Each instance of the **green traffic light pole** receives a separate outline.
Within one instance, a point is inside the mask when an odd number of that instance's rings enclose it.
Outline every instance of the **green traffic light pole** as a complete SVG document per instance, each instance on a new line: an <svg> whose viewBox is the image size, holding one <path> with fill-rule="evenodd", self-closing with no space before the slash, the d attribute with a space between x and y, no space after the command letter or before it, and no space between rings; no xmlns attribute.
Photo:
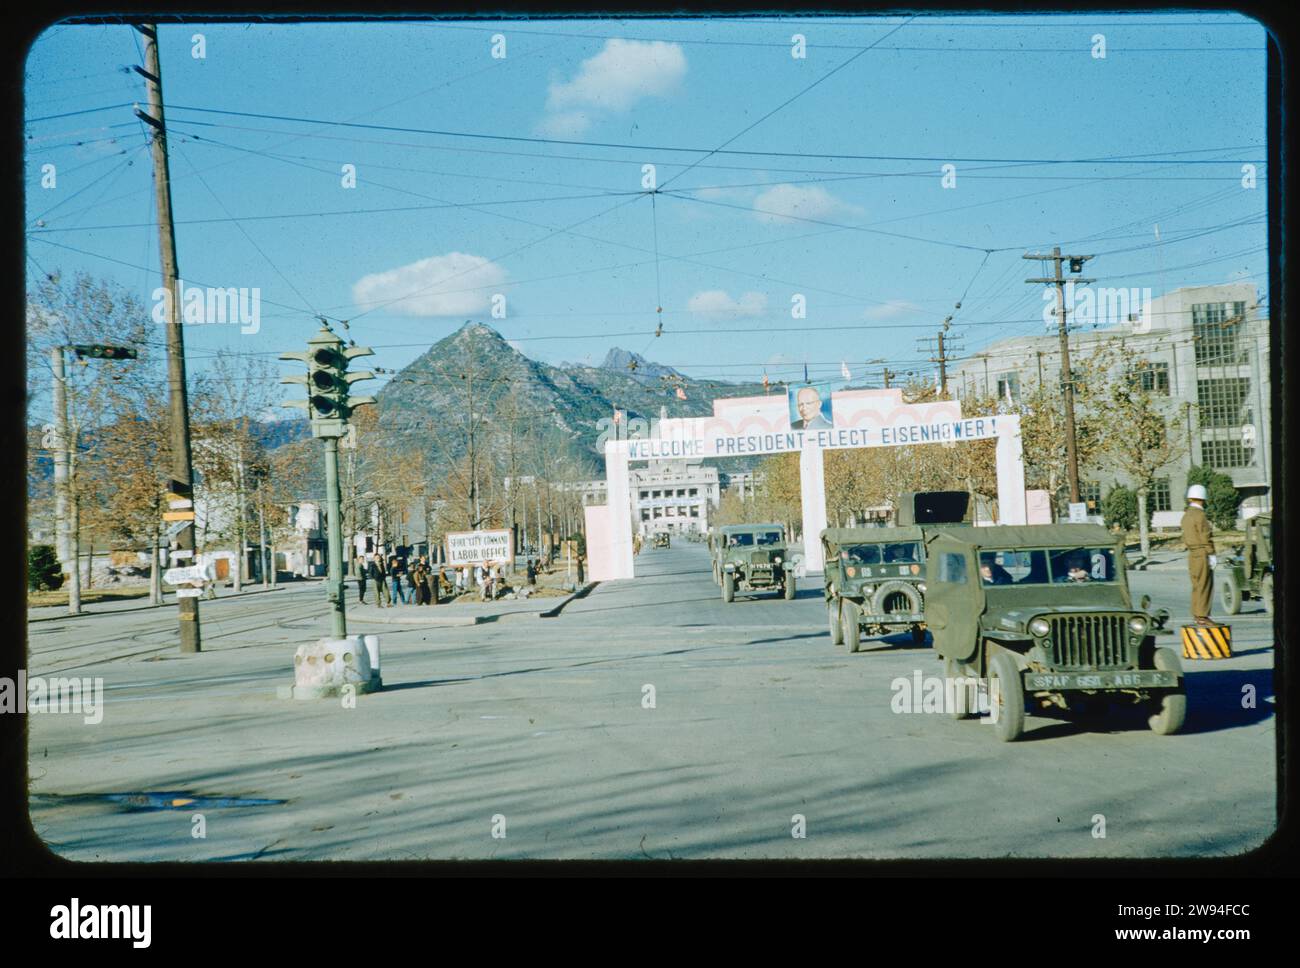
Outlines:
<svg viewBox="0 0 1300 968"><path fill-rule="evenodd" d="M280 382L307 385L308 400L285 401L284 405L307 409L311 419L313 436L325 439L328 593L335 638L346 638L343 562L343 543L340 485L338 471L338 441L347 430L347 420L353 407L376 402L370 397L349 398L348 389L351 383L374 377L368 372L350 374L346 372L348 363L353 357L374 354L368 347L345 347L343 342L322 318L322 330L309 340L307 353L282 353L279 359L304 361L308 367L307 375L286 377Z"/></svg>
<svg viewBox="0 0 1300 968"><path fill-rule="evenodd" d="M341 501L338 471L338 437L326 437L325 445L326 489L328 524L328 579L334 637L341 639L346 637L346 628L342 550L343 539L340 513Z"/></svg>

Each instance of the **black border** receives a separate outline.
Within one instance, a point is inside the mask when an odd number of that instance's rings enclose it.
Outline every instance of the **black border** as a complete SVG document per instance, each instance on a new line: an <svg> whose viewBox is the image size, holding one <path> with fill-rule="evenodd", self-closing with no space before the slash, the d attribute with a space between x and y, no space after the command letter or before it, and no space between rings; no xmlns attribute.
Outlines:
<svg viewBox="0 0 1300 968"><path fill-rule="evenodd" d="M217 906L211 913L229 917L228 907L236 903L247 915L252 898L219 885L224 878L311 878L452 875L463 877L704 876L845 876L952 878L1073 878L1082 897L1098 893L1097 878L1113 881L1143 878L1188 879L1293 876L1297 829L1288 803L1294 803L1293 721L1287 714L1296 695L1286 645L1278 638L1275 675L1279 750L1278 831L1261 847L1242 857L1156 860L732 861L556 861L381 863L261 862L256 865L90 864L64 860L48 850L32 830L27 813L25 718L0 715L0 856L0 874L47 879L28 900L93 894L115 881L112 904L134 893L153 893L153 904L163 903L162 890L138 891L145 882L181 876L213 882L192 896ZM594 11L563 0L498 2L491 11L390 7L358 13L356 7L326 0L305 4L263 2L256 13L214 12L213 4L171 3L166 13L121 13L121 6L102 2L57 2L16 10L20 29L5 36L11 81L3 88L9 148L5 155L12 192L5 194L16 210L6 222L13 243L8 269L23 268L22 93L26 51L44 29L64 20L121 23L150 18L160 23L406 19L501 19L560 16L637 18L682 15L824 16L911 13L908 9L825 2L816 11L721 7L691 10L669 7ZM1259 20L1270 34L1268 61L1268 177L1274 507L1280 535L1287 535L1287 510L1293 483L1286 457L1292 424L1287 377L1296 354L1284 326L1290 294L1284 230L1290 215L1285 144L1291 79L1284 70L1285 59L1295 46L1278 13L1261 5L1155 4L1137 10L1083 2L1067 9L981 3L977 9L943 2L925 5L922 13L1080 14L1093 11L1120 14L1234 10ZM13 513L2 515L5 554L0 562L0 587L16 595L0 648L0 676L25 666L25 466L13 459L2 481ZM26 448L23 329L13 322L5 331L12 344L4 359L3 400L14 417L0 424L6 450L13 455ZM941 893L902 908L886 904L874 914L927 923L946 907ZM1284 592L1277 596L1276 626L1286 628L1293 578L1286 541L1278 543L1278 573ZM14 278L11 320L23 319L24 281ZM974 953L992 940L979 929L962 942ZM272 931L288 932L287 911L267 920ZM1032 919L1034 892L1022 895L1016 906ZM974 901L974 924L984 921L979 900L962 888L968 904ZM688 928L689 915L678 909L673 929ZM327 884L307 889L304 898L334 887ZM1219 893L1240 896L1240 882Z"/></svg>

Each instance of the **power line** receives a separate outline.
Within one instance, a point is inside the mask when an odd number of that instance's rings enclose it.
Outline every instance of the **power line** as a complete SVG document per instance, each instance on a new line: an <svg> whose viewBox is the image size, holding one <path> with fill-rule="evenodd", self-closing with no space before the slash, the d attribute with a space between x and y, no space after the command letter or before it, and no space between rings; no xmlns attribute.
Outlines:
<svg viewBox="0 0 1300 968"><path fill-rule="evenodd" d="M676 146L663 146L505 135L353 122L181 105L167 105L168 111L184 111L346 128L423 134L471 139L607 148L643 152L651 150L701 154L708 156L716 154L769 157L796 157L849 160L938 162L943 163L1012 163L1026 165L1094 164L1148 164L1162 162L1144 155L1142 161L1098 158L1070 159L986 158L940 156L873 155L779 151L764 151ZM1264 160L1234 159L1173 161L1169 164L1266 164Z"/></svg>

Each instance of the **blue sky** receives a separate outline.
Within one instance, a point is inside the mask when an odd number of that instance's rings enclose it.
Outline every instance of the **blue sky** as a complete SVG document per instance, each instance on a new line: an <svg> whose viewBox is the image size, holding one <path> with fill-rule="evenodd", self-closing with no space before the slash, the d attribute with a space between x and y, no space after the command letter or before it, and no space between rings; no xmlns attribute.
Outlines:
<svg viewBox="0 0 1300 968"><path fill-rule="evenodd" d="M349 336L378 350L372 366L399 368L468 319L484 320L539 360L597 362L616 344L700 377L754 380L838 376L844 360L857 380L881 368L931 370L918 344L950 313L968 354L1005 335L1042 332L1040 293L1022 281L1040 268L1020 255L1059 244L1068 252L1097 253L1087 272L1101 284L1165 288L1249 279L1266 295L1265 31L1245 17L1187 14L783 21L533 21L516 23L163 26L160 30L180 268L187 283L262 289L261 331L196 325L185 332L193 368L221 347L270 355L298 348L318 327L314 314L352 320ZM138 37L130 27L57 25L38 38L26 62L28 272L86 270L116 279L148 301L159 279L148 147L129 104L145 100ZM659 195L642 191L642 165L656 165ZM1258 163L1258 188L1242 187L1242 163ZM806 36L806 58L791 57L791 34ZM58 169L57 188L41 186L44 164ZM494 293L505 295L506 318L491 318ZM956 187L943 188L942 165L955 165ZM356 166L356 188L343 188L343 165ZM806 318L791 318L794 295L806 298ZM1106 58L1093 58L1094 34L1105 35ZM192 57L194 34L203 34L206 57ZM495 34L505 36L505 58L492 57Z"/></svg>

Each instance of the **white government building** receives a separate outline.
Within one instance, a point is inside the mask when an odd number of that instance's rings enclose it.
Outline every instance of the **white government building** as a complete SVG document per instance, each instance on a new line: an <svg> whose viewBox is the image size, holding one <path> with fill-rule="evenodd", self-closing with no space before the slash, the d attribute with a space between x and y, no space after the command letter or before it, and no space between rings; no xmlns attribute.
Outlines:
<svg viewBox="0 0 1300 968"><path fill-rule="evenodd" d="M720 475L717 468L697 461L657 461L630 469L630 483L634 507L634 528L645 537L659 531L674 533L696 532L706 534L709 529L710 512L718 507L721 495ZM583 505L602 505L606 503L606 481L594 480L575 485L583 490Z"/></svg>
<svg viewBox="0 0 1300 968"><path fill-rule="evenodd" d="M1270 334L1267 314L1259 309L1257 289L1251 282L1180 288L1143 304L1138 311L1104 328L1070 328L1071 359L1082 357L1101 341L1122 335L1142 368L1144 387L1170 398L1171 407L1179 410L1190 453L1167 467L1151 493L1154 527L1177 527L1183 508L1188 466L1199 463L1229 475L1243 496L1241 514L1245 518L1272 507L1271 426ZM955 394L973 393L1017 400L1037 382L1060 380L1059 340L1054 322L1040 334L1002 339L949 368L949 388ZM1120 473L1109 467L1080 467L1081 497L1090 504L1090 514L1099 512L1102 495L1115 483L1129 484Z"/></svg>

